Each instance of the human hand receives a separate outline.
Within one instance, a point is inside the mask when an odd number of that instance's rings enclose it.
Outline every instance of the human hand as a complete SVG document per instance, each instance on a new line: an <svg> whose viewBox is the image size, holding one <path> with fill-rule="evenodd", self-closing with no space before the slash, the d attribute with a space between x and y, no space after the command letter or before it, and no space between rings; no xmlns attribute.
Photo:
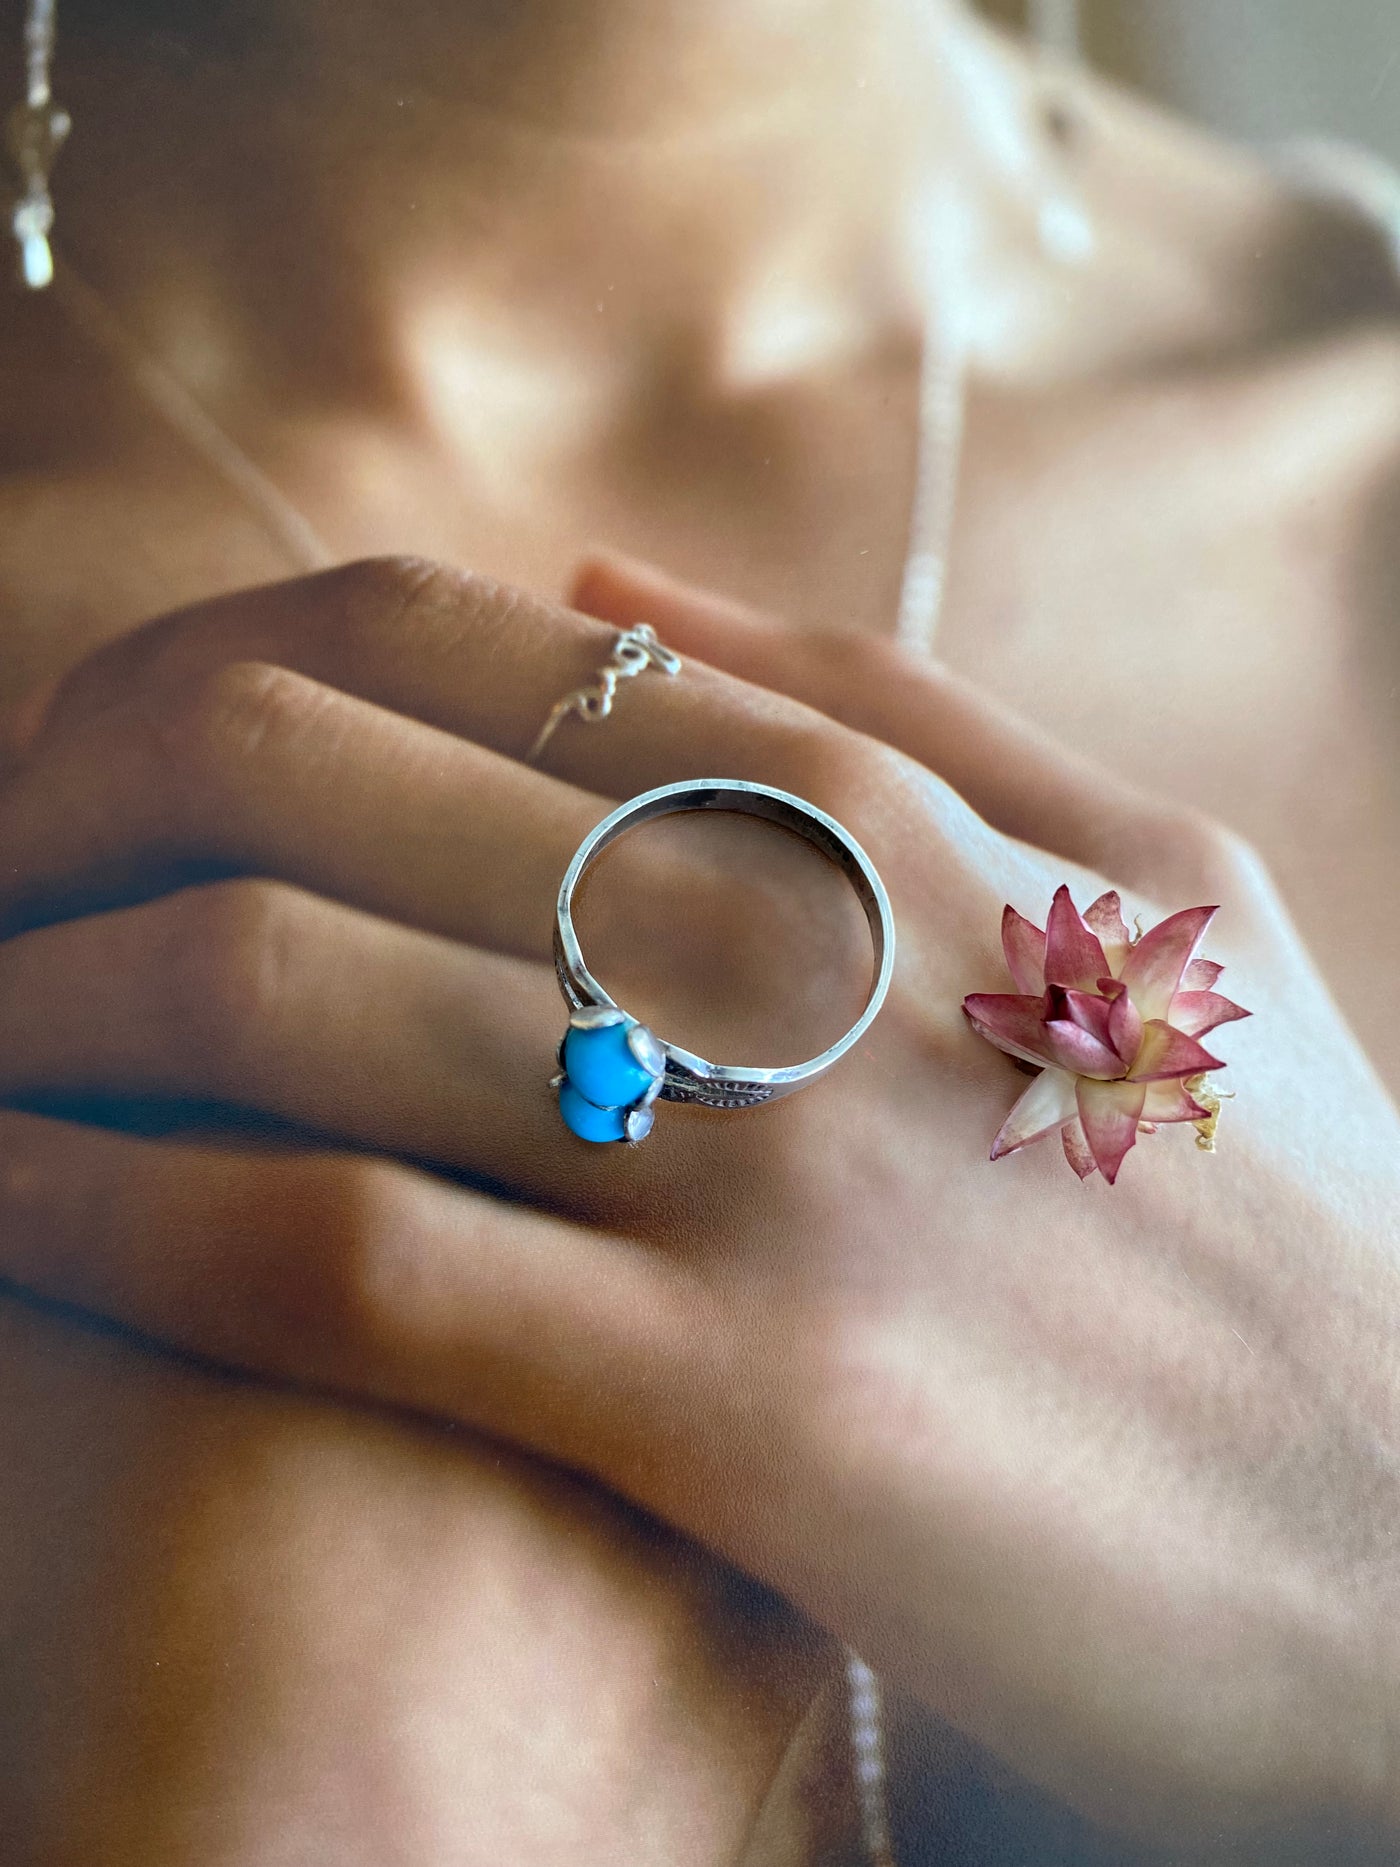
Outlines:
<svg viewBox="0 0 1400 1867"><path fill-rule="evenodd" d="M363 568L190 612L96 658L63 691L0 807L3 904L23 931L0 952L5 1094L140 1093L235 1105L360 1148L414 1157L470 1179L470 1187L362 1156L212 1155L7 1115L3 1269L214 1357L475 1423L589 1472L774 1582L935 1706L1084 1808L1148 1827L1324 1818L1394 1824L1393 1441L1395 1119L1251 859L1220 832L1113 790L936 676L944 727L959 726L959 794L906 758L779 697L693 664L678 681L638 683L603 728L555 735L551 778L515 763L552 701L605 659L611 637L592 623L474 580L397 565ZM882 868L901 928L896 987L868 1042L809 1094L740 1116L671 1111L643 1150L586 1150L565 1134L542 1084L560 1015L547 962L553 893L573 847L610 797L693 775L751 776L801 793L847 822ZM1246 1094L1222 1155L1207 1166L1160 1136L1102 1198L1033 1152L993 1170L984 1155L1018 1080L963 1024L962 994L1003 983L995 937L1002 901L1042 906L1063 879L1085 901L1105 871L1144 901L1223 900L1224 953L1258 1017L1232 1044ZM657 1027L700 1015L721 980L748 1011L783 1001L798 872L766 847L741 919L713 855L639 837L616 852L617 918L600 933L655 949L668 898L684 909L651 991L678 984ZM806 958L826 994L848 952L836 935ZM86 1221L98 1200L113 1219L99 1260ZM313 1238L286 1214L329 1213ZM212 867L244 878L189 886Z"/></svg>

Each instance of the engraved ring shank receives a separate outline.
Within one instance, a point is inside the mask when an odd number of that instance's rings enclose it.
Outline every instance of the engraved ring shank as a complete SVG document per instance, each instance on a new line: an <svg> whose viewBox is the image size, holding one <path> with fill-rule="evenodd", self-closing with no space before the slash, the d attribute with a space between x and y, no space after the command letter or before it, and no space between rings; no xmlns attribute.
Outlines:
<svg viewBox="0 0 1400 1867"><path fill-rule="evenodd" d="M778 1068L717 1065L662 1039L667 1068L660 1098L724 1108L745 1107L793 1093L815 1081L863 1037L884 1003L893 969L896 934L888 896L878 874L859 843L832 817L792 794L747 780L688 780L648 791L624 804L596 825L578 849L560 885L555 932L555 957L561 988L571 1010L616 1004L585 965L572 917L572 902L579 883L596 858L619 837L648 822L666 816L704 810L759 816L803 837L844 872L851 883L868 920L874 951L871 988L861 1016L837 1042L806 1063Z"/></svg>

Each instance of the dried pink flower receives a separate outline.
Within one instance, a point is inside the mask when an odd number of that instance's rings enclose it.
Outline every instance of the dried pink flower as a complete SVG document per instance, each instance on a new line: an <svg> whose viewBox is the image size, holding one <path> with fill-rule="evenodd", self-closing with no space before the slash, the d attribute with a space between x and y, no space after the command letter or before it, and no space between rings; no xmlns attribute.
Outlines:
<svg viewBox="0 0 1400 1867"><path fill-rule="evenodd" d="M1044 932L1007 905L1002 922L1003 950L1017 993L969 995L962 1009L984 1039L1039 1071L1012 1110L991 1147L993 1160L1054 1132L1060 1133L1066 1158L1082 1180L1097 1170L1112 1184L1137 1136L1167 1122L1195 1122L1202 1145L1210 1146L1220 1102L1203 1080L1208 1071L1225 1067L1197 1041L1219 1025L1251 1014L1214 991L1223 968L1193 954L1217 909L1205 906L1175 913L1136 939L1127 929L1117 892L1105 893L1080 916L1065 886L1056 890Z"/></svg>

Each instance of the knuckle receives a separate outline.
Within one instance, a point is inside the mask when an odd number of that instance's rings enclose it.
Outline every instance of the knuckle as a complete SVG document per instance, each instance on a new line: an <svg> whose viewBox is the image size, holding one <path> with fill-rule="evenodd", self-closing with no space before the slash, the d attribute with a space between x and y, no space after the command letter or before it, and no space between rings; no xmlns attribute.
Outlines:
<svg viewBox="0 0 1400 1867"><path fill-rule="evenodd" d="M366 1155L329 1160L322 1169L313 1288L303 1293L315 1307L312 1322L352 1348L387 1351L422 1339L439 1296L417 1213L417 1186L409 1171L391 1162Z"/></svg>
<svg viewBox="0 0 1400 1867"><path fill-rule="evenodd" d="M452 691L468 661L489 658L505 633L518 627L522 605L543 613L543 605L531 605L518 591L487 576L421 558L395 557L366 560L342 573L348 584L343 599L332 603L338 656L354 666L381 667L387 642L392 642L395 665L412 669L412 699L402 710L433 719L441 704L441 695Z"/></svg>
<svg viewBox="0 0 1400 1867"><path fill-rule="evenodd" d="M331 576L340 595L367 608L382 612L413 603L425 592L457 575L446 566L431 558L411 553L395 553L359 559L336 570Z"/></svg>
<svg viewBox="0 0 1400 1867"><path fill-rule="evenodd" d="M226 802L243 794L253 770L270 745L299 736L323 704L325 689L288 669L257 662L234 662L202 675L184 687L169 705L158 705L151 717L154 749L169 778L179 787L171 799L177 806L182 795L194 804Z"/></svg>
<svg viewBox="0 0 1400 1867"><path fill-rule="evenodd" d="M872 739L825 723L797 729L787 764L799 793L840 818L855 817L878 808L893 790L902 785L904 761L898 753Z"/></svg>
<svg viewBox="0 0 1400 1867"><path fill-rule="evenodd" d="M342 1377L348 1366L363 1376L367 1342L385 1335L384 1315L395 1274L391 1267L404 1261L409 1224L406 1171L381 1158L337 1154L296 1154L261 1162L243 1179L244 1210L232 1214L252 1253L249 1273L229 1298L241 1302L241 1324L260 1363L305 1379Z"/></svg>
<svg viewBox="0 0 1400 1867"><path fill-rule="evenodd" d="M828 629L813 633L808 639L807 650L820 693L831 710L835 710L853 692L859 692L869 683L873 663L887 680L907 679L907 671L895 663L893 645L857 632Z"/></svg>
<svg viewBox="0 0 1400 1867"><path fill-rule="evenodd" d="M500 618L510 607L514 592L486 575L408 554L364 559L335 574L343 581L343 614L348 632L377 639L390 629L398 636L418 628L436 634L447 621L456 629L479 627Z"/></svg>
<svg viewBox="0 0 1400 1867"><path fill-rule="evenodd" d="M170 1043L200 1051L207 1081L246 1091L249 1061L269 1048L268 1033L278 1029L295 989L291 981L307 939L307 899L293 888L262 880L236 880L171 897L167 907L167 936L155 954L157 995Z"/></svg>

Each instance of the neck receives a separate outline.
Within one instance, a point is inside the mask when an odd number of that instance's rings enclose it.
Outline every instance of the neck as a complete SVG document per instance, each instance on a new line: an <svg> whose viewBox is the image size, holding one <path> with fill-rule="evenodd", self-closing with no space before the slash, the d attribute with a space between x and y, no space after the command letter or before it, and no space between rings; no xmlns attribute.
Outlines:
<svg viewBox="0 0 1400 1867"><path fill-rule="evenodd" d="M670 146L786 124L817 109L871 66L881 39L908 10L909 0L707 0L703 7L687 0L469 0L449 13L439 0L283 0L261 41L297 85L337 113L349 97L462 122L463 114L541 136L549 143Z"/></svg>
<svg viewBox="0 0 1400 1867"><path fill-rule="evenodd" d="M466 0L280 0L246 10L237 28L118 41L93 0L73 0L58 75L78 125L59 180L62 241L75 261L119 300L146 338L206 395L256 379L275 406L333 399L399 407L423 400L425 361L449 333L509 380L511 351L603 377L615 368L692 368L697 347L726 356L756 282L782 272L799 296L894 294L893 225L912 144L898 76L935 0L730 0ZM833 326L864 312L847 302L818 316ZM924 64L921 102L926 128L931 67Z"/></svg>

